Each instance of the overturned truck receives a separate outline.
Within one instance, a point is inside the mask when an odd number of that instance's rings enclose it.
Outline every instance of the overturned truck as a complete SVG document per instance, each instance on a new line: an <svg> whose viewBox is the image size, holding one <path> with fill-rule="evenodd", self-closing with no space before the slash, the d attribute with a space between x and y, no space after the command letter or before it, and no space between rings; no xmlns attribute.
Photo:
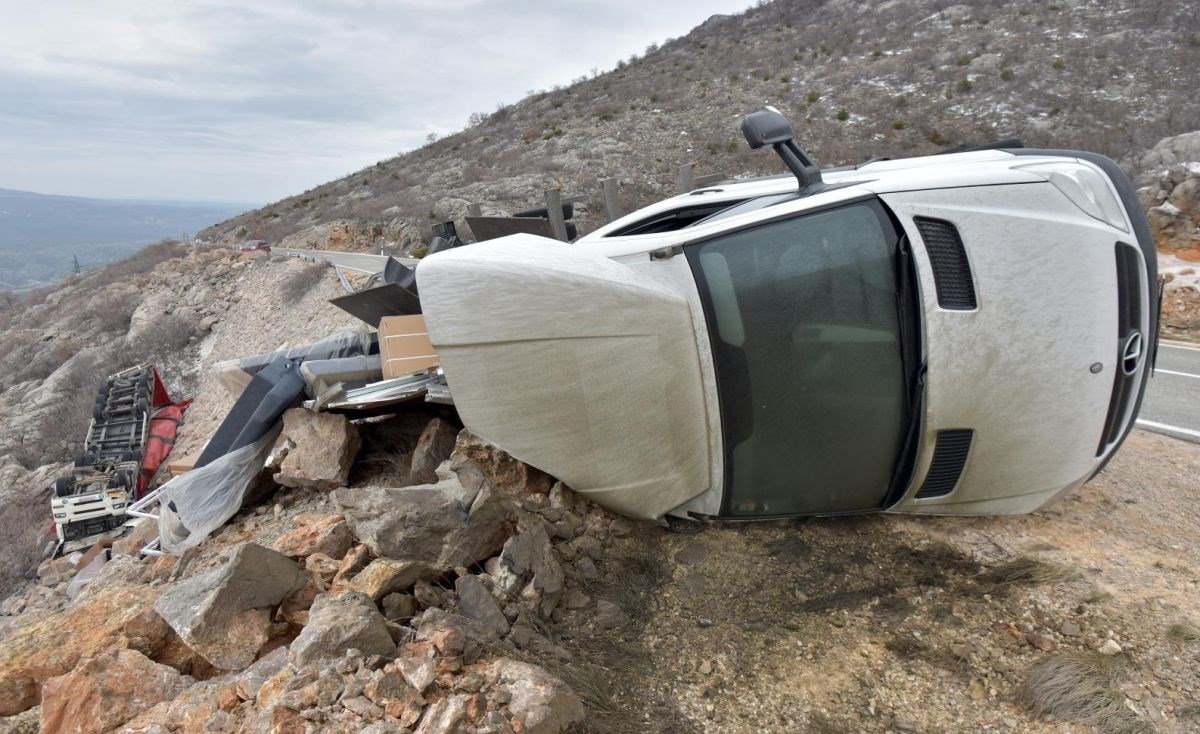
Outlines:
<svg viewBox="0 0 1200 734"><path fill-rule="evenodd" d="M55 552L68 552L90 546L101 538L122 534L127 520L126 512L130 503L144 492L151 475L168 452L186 403L174 406L156 370L151 365L139 365L111 375L99 386L82 451L75 459L69 475L55 480L51 501L55 533ZM170 435L155 437L154 425L157 421Z"/></svg>
<svg viewBox="0 0 1200 734"><path fill-rule="evenodd" d="M751 147L773 146L792 174L704 188L663 201L619 219L570 245L533 235L510 236L429 256L417 268L422 310L455 404L466 427L614 511L651 520L673 516L742 519L879 511L940 514L1002 514L1034 511L1088 480L1111 458L1133 426L1148 379L1157 331L1155 250L1130 181L1111 160L1089 152L1025 149L1016 141L937 155L821 171L795 143L789 122L766 107L744 119L743 131Z"/></svg>

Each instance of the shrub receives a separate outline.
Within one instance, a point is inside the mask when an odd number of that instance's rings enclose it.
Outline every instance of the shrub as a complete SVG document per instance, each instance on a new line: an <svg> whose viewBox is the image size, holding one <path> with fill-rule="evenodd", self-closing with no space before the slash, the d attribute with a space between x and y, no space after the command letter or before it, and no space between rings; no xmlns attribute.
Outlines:
<svg viewBox="0 0 1200 734"><path fill-rule="evenodd" d="M428 246L423 245L413 248L411 255L417 259L421 259L428 254Z"/></svg>
<svg viewBox="0 0 1200 734"><path fill-rule="evenodd" d="M897 119L892 122L891 126L893 130L901 130L905 129L906 125L905 121L901 119Z"/></svg>
<svg viewBox="0 0 1200 734"><path fill-rule="evenodd" d="M820 93L814 90L809 92L806 96L806 101L810 104L816 103L821 97Z"/></svg>
<svg viewBox="0 0 1200 734"><path fill-rule="evenodd" d="M1065 68L1066 64L1065 60L1060 57L1054 59L1051 64L1052 67L1057 70L1061 70Z"/></svg>
<svg viewBox="0 0 1200 734"><path fill-rule="evenodd" d="M949 144L949 140L942 135L939 131L933 130L926 135L926 139L931 143L935 145L944 146Z"/></svg>
<svg viewBox="0 0 1200 734"><path fill-rule="evenodd" d="M959 93L967 93L971 91L973 87L972 83L969 79L963 78L959 82L956 88Z"/></svg>
<svg viewBox="0 0 1200 734"><path fill-rule="evenodd" d="M955 61L955 65L960 67L969 65L972 59L972 57L968 54L963 54L956 57Z"/></svg>
<svg viewBox="0 0 1200 734"><path fill-rule="evenodd" d="M1005 81L1011 81L1014 77L1014 73L1012 69L1006 66L1001 72L1001 79Z"/></svg>
<svg viewBox="0 0 1200 734"><path fill-rule="evenodd" d="M307 264L281 279L279 285L281 295L285 303L296 303L306 295L315 285L321 281L330 266L325 263Z"/></svg>
<svg viewBox="0 0 1200 734"><path fill-rule="evenodd" d="M836 114L836 119L840 121L845 121L849 119L849 115L848 111L844 108L840 108Z"/></svg>

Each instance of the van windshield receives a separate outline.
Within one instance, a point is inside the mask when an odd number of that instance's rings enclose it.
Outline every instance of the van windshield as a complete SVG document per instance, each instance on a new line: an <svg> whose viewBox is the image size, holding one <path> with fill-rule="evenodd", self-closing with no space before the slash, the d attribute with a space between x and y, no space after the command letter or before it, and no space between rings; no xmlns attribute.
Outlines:
<svg viewBox="0 0 1200 734"><path fill-rule="evenodd" d="M726 481L724 515L739 516L838 513L881 508L889 493L910 418L898 300L897 258L899 234L879 201L870 200L746 229L687 247L687 253L705 305L713 349L725 447Z"/></svg>

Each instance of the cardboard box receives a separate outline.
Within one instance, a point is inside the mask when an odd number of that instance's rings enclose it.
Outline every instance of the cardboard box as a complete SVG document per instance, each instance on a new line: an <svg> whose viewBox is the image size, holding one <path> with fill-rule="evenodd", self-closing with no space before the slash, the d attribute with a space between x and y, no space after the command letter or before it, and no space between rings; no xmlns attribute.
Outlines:
<svg viewBox="0 0 1200 734"><path fill-rule="evenodd" d="M192 470L203 449L195 451L191 454L176 458L168 462L167 467L168 471L172 477L180 475Z"/></svg>
<svg viewBox="0 0 1200 734"><path fill-rule="evenodd" d="M437 353L429 339L423 316L415 315L383 317L379 327L379 340L382 363L383 378L387 380L439 366L440 362Z"/></svg>

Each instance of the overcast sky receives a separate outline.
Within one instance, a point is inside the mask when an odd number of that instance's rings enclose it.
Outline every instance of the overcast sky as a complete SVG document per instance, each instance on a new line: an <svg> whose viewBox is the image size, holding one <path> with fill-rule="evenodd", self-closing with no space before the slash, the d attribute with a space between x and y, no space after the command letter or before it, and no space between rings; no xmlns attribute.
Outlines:
<svg viewBox="0 0 1200 734"><path fill-rule="evenodd" d="M568 82L595 67L605 70L654 41L680 36L714 13L737 13L751 4L749 0L397 0L307 0L292 2L265 0L102 0L56 1L0 0L0 186L46 193L119 198L186 199L264 203L293 194L422 144L428 134L460 130L469 114L519 100L528 91Z"/></svg>

